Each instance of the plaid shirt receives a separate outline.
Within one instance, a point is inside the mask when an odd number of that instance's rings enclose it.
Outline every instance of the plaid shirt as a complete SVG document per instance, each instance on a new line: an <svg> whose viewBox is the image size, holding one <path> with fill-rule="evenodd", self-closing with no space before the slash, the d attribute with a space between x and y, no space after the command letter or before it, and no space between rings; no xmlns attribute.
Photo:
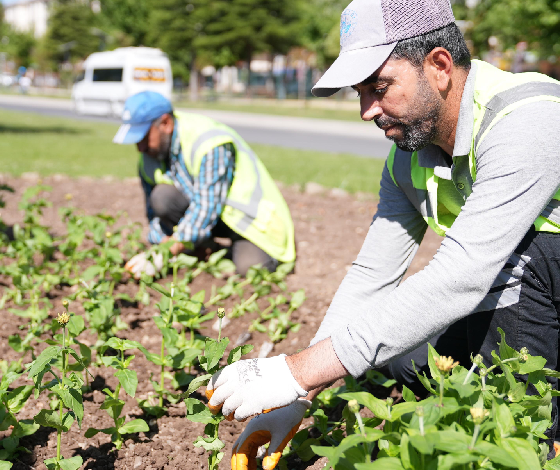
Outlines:
<svg viewBox="0 0 560 470"><path fill-rule="evenodd" d="M190 201L189 207L177 225L174 237L180 241L189 241L195 244L210 237L212 228L216 225L224 207L229 189L232 183L235 167L235 147L230 143L215 147L202 158L199 175L194 179L189 172L185 164L175 121L175 129L172 137L169 167L166 174L173 182L175 187ZM149 198L152 188L141 176L143 188L146 196L146 206L150 227L148 241L153 244L159 244L166 235L161 226L159 218L155 216L149 202Z"/></svg>

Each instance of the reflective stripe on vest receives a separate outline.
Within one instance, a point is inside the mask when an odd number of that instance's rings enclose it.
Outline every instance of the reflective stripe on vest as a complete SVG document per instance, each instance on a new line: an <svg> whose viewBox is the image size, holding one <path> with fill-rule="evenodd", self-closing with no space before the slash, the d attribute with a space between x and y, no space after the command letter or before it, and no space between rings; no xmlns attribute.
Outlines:
<svg viewBox="0 0 560 470"><path fill-rule="evenodd" d="M249 156L253 165L257 180L248 205L228 198L226 200L226 204L244 213L244 217L238 222L237 227L244 232L257 216L258 212L258 208L263 196L263 192L261 182L261 176L257 166L256 156L252 149L243 141L237 138L233 133L227 132L226 129L219 128L209 130L200 135L195 141L192 146L190 158L191 162L191 167L194 167L196 163L196 154L198 150L208 139L220 136L227 136L235 144L237 148L247 153Z"/></svg>
<svg viewBox="0 0 560 470"><path fill-rule="evenodd" d="M175 113L183 155L184 166L194 179L199 175L204 157L210 151L218 146L230 143L235 147L235 173L220 217L226 225L276 259L283 262L294 262L295 255L294 227L287 204L266 169L248 144L232 129L207 117L180 112Z"/></svg>
<svg viewBox="0 0 560 470"><path fill-rule="evenodd" d="M471 193L476 176L476 153L481 143L493 126L503 117L518 107L530 102L546 100L560 102L560 83L552 81L547 77L536 74L520 74L515 76L498 70L488 64L477 61L478 65L476 80L481 86L497 88L508 84L507 80L518 82L522 79L528 79L525 83L518 84L487 97L487 102L476 100L485 90L475 90L474 116L475 120L475 134L470 155L453 157L452 179L455 187L465 201ZM388 169L396 185L401 188L432 229L443 236L455 220L456 216L447 212L440 216L438 212L438 179L432 168L419 167L417 152L405 152L394 146L387 160ZM536 230L560 233L560 188L553 198L534 223ZM444 207L446 201L439 201ZM476 128L478 122L481 122L477 131ZM443 219L438 221L438 215Z"/></svg>

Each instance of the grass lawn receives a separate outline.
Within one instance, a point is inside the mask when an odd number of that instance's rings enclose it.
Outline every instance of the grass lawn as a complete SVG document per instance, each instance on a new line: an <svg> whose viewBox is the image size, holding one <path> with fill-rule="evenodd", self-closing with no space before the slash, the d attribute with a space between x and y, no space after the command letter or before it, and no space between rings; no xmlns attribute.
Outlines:
<svg viewBox="0 0 560 470"><path fill-rule="evenodd" d="M174 102L174 107L179 108L218 110L253 113L312 118L350 121L361 122L360 111L360 106L358 102L355 103L355 109L328 109L317 107L306 101L306 105L298 106L283 104L282 101L270 100L268 104L263 100L248 102L237 100L228 101L224 99L216 101L199 101L195 102L184 100L179 100Z"/></svg>
<svg viewBox="0 0 560 470"><path fill-rule="evenodd" d="M86 175L96 177L111 175L121 178L137 175L137 152L135 146L114 145L111 141L119 125L51 117L30 113L3 110L0 114L0 172L19 175L25 172L36 172L42 175L60 173L76 176ZM365 192L377 194L383 164L382 160L362 158L358 156L289 149L256 144L252 146L269 170L274 179L289 185L296 184L303 185L310 181L332 188L337 187L352 192Z"/></svg>

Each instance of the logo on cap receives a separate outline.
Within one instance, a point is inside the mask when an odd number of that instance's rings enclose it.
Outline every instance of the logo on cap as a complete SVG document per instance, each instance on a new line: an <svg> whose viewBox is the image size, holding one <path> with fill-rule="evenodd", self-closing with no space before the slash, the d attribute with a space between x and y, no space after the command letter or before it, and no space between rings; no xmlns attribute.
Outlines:
<svg viewBox="0 0 560 470"><path fill-rule="evenodd" d="M342 14L341 18L340 31L340 43L343 48L345 43L351 36L354 31L356 25L357 19L357 14L354 10L350 9L346 9Z"/></svg>

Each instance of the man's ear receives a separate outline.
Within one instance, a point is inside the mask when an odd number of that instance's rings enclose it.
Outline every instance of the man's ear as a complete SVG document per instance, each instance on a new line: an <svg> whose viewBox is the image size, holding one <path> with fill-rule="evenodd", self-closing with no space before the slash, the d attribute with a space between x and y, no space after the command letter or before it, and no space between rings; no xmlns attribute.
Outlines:
<svg viewBox="0 0 560 470"><path fill-rule="evenodd" d="M451 77L454 67L453 59L447 49L440 47L436 47L427 56L424 63L424 69L426 74L435 84L438 90L443 93L447 92L449 89Z"/></svg>
<svg viewBox="0 0 560 470"><path fill-rule="evenodd" d="M162 115L161 119L160 128L161 129L163 133L170 134L173 132L174 128L174 119L172 114L167 113L163 115Z"/></svg>

